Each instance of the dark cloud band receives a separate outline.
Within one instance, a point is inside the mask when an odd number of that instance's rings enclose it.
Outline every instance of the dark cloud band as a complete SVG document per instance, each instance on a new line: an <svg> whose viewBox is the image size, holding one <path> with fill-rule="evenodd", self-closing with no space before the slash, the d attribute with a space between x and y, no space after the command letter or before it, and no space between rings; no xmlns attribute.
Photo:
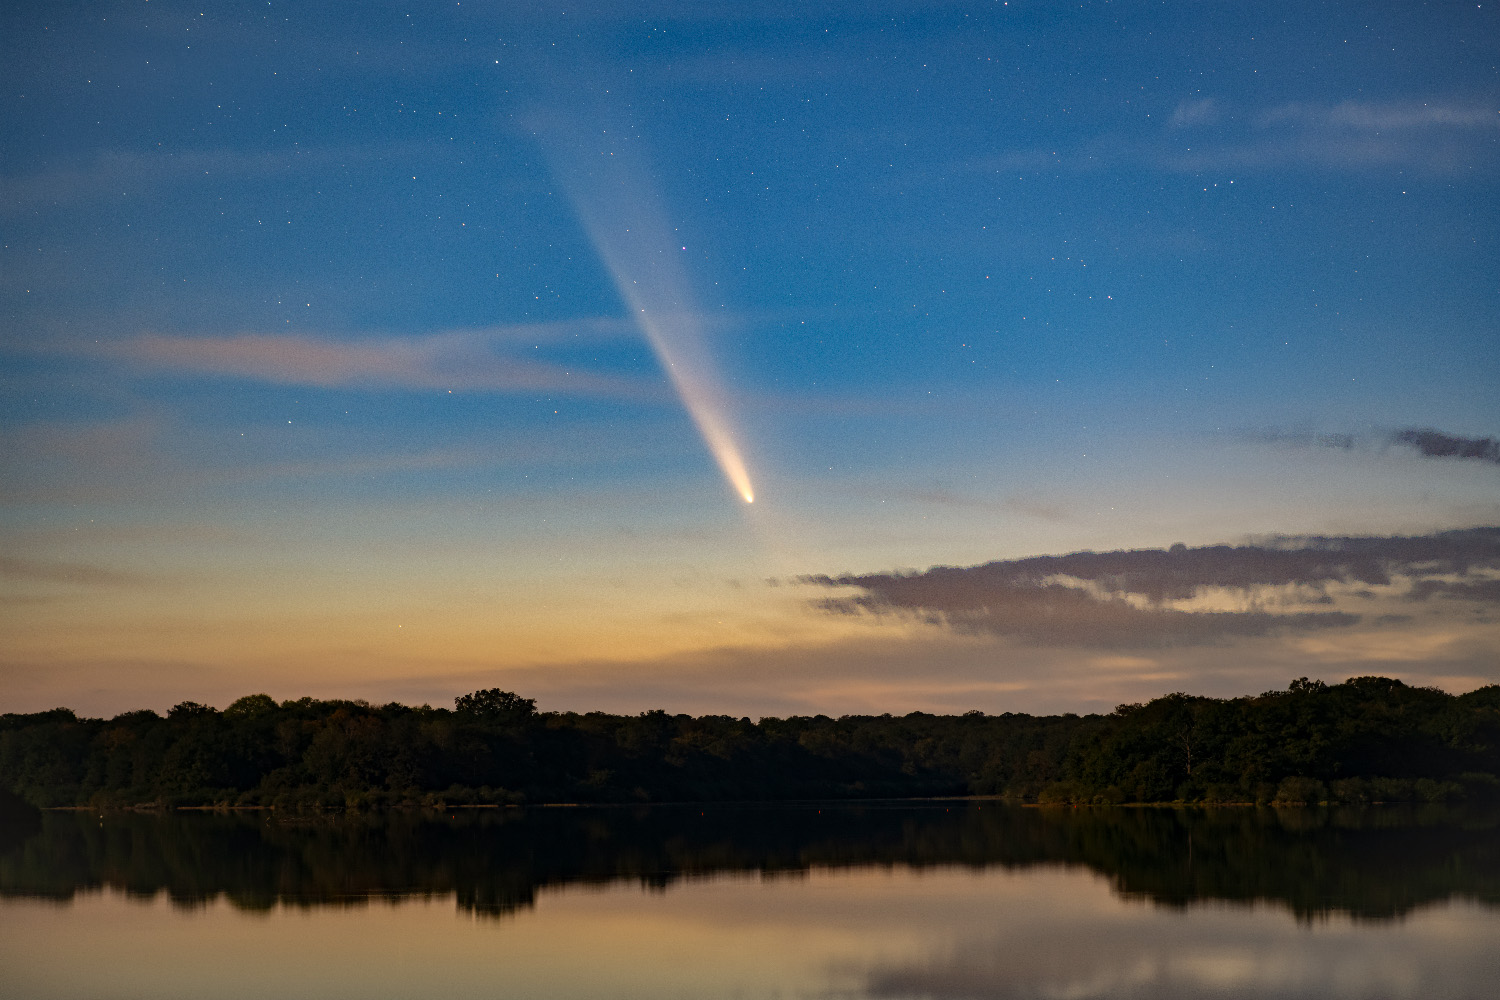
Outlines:
<svg viewBox="0 0 1500 1000"><path fill-rule="evenodd" d="M1110 646L1202 643L1237 637L1343 627L1359 622L1359 615L1336 609L1309 611L1304 606L1333 604L1325 588L1338 584L1387 589L1400 577L1413 582L1401 595L1420 600L1433 595L1483 602L1500 601L1500 592L1491 573L1500 569L1500 528L1487 527L1410 537L1326 537L1274 539L1257 545L1086 552L1001 561L970 567L934 567L924 572L802 577L803 584L831 588L857 588L860 593L815 601L820 610L841 614L903 614L962 632L988 632L1044 643ZM1210 588L1242 591L1247 610L1202 610L1170 606L1172 602L1187 601ZM1266 598L1270 588L1300 588L1296 611Z"/></svg>
<svg viewBox="0 0 1500 1000"><path fill-rule="evenodd" d="M1471 459L1500 464L1500 441L1490 437L1475 438L1450 435L1433 429L1411 428L1394 433L1391 438L1392 443L1409 446L1425 457Z"/></svg>

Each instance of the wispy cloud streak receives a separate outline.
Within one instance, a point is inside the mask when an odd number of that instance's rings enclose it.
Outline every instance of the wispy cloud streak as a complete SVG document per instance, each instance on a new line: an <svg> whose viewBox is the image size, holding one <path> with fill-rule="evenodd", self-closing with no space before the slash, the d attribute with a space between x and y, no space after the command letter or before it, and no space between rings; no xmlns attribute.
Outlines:
<svg viewBox="0 0 1500 1000"><path fill-rule="evenodd" d="M1384 131L1437 128L1476 129L1489 130L1500 129L1500 108L1435 102L1405 101L1384 103L1344 101L1332 106L1306 103L1291 103L1272 108L1261 115L1256 123L1262 127L1291 122L1318 128L1343 128L1365 131Z"/></svg>
<svg viewBox="0 0 1500 1000"><path fill-rule="evenodd" d="M89 564L68 562L40 561L0 555L0 578L7 578L34 583L46 583L79 586L126 586L140 584L143 578L137 574L125 572Z"/></svg>
<svg viewBox="0 0 1500 1000"><path fill-rule="evenodd" d="M1194 173L1207 170L1273 170L1296 166L1328 170L1364 170L1406 166L1442 175L1481 167L1491 172L1497 165L1495 134L1500 130L1500 108L1459 100L1426 102L1411 100L1386 102L1290 103L1258 110L1233 107L1212 97L1180 102L1168 118L1166 131L1153 138L1118 133L1098 135L1070 150L1011 149L997 151L959 163L959 169L979 171L1061 169L1095 171L1133 164L1174 172Z"/></svg>
<svg viewBox="0 0 1500 1000"><path fill-rule="evenodd" d="M649 400L657 393L639 380L587 372L562 364L516 356L503 348L555 332L545 328L522 327L448 332L424 336L347 340L319 336L249 333L227 336L186 336L151 333L87 348L83 352L122 361L141 371L237 377L283 384L336 388L453 389L504 392L542 391ZM596 336L622 324L593 320L575 326Z"/></svg>

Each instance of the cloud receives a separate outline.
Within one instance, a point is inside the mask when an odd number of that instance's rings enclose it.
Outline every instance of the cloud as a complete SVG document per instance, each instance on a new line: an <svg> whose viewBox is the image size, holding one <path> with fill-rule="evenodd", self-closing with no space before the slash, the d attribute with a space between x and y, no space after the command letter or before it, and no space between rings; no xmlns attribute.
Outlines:
<svg viewBox="0 0 1500 1000"><path fill-rule="evenodd" d="M1269 428L1244 433L1244 438L1255 442L1303 448L1317 448L1347 451L1379 449L1393 445L1411 448L1424 457L1471 459L1500 465L1500 439L1485 437L1464 437L1429 428L1406 428L1380 436L1364 436L1348 433L1327 433Z"/></svg>
<svg viewBox="0 0 1500 1000"><path fill-rule="evenodd" d="M1461 437L1426 428L1411 428L1395 432L1390 439L1391 443L1409 446L1425 457L1471 459L1500 464L1500 441L1489 437L1479 438Z"/></svg>
<svg viewBox="0 0 1500 1000"><path fill-rule="evenodd" d="M814 600L814 607L839 615L901 615L961 633L1003 635L1035 643L1109 647L1213 643L1230 638L1342 628L1360 622L1361 616L1343 608L1321 609L1336 603L1329 588L1345 590L1365 601L1435 594L1473 601L1493 601L1500 595L1488 573L1500 570L1500 528L1479 528L1413 537L1274 538L1255 545L1075 553L995 562L973 567L934 567L923 572L801 577L800 583L823 588L853 588L857 593Z"/></svg>
<svg viewBox="0 0 1500 1000"><path fill-rule="evenodd" d="M1333 106L1307 103L1290 103L1270 109L1259 117L1257 124L1264 127L1290 122L1314 128L1333 128L1375 132L1441 128L1456 129L1500 129L1500 110L1487 107L1411 101L1380 103L1345 101Z"/></svg>
<svg viewBox="0 0 1500 1000"><path fill-rule="evenodd" d="M1194 174L1206 171L1267 171L1300 167L1342 171L1393 167L1417 169L1430 174L1449 175L1476 169L1491 171L1500 163L1488 115L1500 126L1500 114L1482 109L1436 108L1426 118L1396 109L1359 105L1314 109L1307 106L1284 106L1248 120L1200 104L1181 104L1170 117L1167 130L1150 139L1119 132L1101 134L1068 149L1003 149L947 165L948 170L975 172L1058 170L1089 172L1139 166L1176 173Z"/></svg>
<svg viewBox="0 0 1500 1000"><path fill-rule="evenodd" d="M634 420L629 436L612 426L568 420L517 432L464 423L448 430L408 432L383 426L364 427L312 422L279 425L252 414L236 421L235 447L224 448L224 428L145 412L113 420L41 422L0 428L0 503L65 505L148 501L181 504L186 498L257 483L358 481L361 491L380 486L441 490L452 484L443 474L506 469L575 468L595 463L612 464L644 458L658 460L670 449L687 446L666 414Z"/></svg>
<svg viewBox="0 0 1500 1000"><path fill-rule="evenodd" d="M1015 637L1037 643L1110 647L1208 643L1233 637L1257 637L1281 631L1344 627L1359 622L1358 616L1339 611L1288 614L1263 611L1183 611L1166 608L1141 608L1121 598L1098 598L1087 590L1062 583L1011 586L1002 584L983 587L983 596L967 593L963 582L924 580L914 585L864 577L852 585L864 587L868 594L852 598L832 598L815 603L824 610L844 614L908 612L933 625L943 626L961 633L989 633Z"/></svg>
<svg viewBox="0 0 1500 1000"><path fill-rule="evenodd" d="M1072 515L1064 505L1031 497L1012 496L997 500L968 496L945 489L934 489L903 491L899 494L912 502L937 506L1017 513L1043 520L1060 523L1068 521Z"/></svg>
<svg viewBox="0 0 1500 1000"><path fill-rule="evenodd" d="M227 376L285 384L337 388L347 387L515 392L540 391L643 400L663 398L663 389L642 380L582 371L578 367L505 352L523 343L557 339L558 326L522 326L350 341L327 337L249 333L229 336L185 336L146 334L84 350L124 362L142 371ZM594 319L559 325L591 337L620 334L626 325L614 320Z"/></svg>
<svg viewBox="0 0 1500 1000"><path fill-rule="evenodd" d="M1302 166L1339 170L1405 166L1443 175L1483 165L1496 167L1495 130L1500 129L1500 110L1463 100L1323 103L1301 102L1283 104L1256 112L1233 113L1210 98L1180 103L1172 113L1167 132L1139 144L1119 136L1105 136L1063 158L1077 168L1092 169L1136 161L1169 171L1194 173L1207 170L1265 170ZM1190 127L1204 131L1183 132Z"/></svg>
<svg viewBox="0 0 1500 1000"><path fill-rule="evenodd" d="M1256 168L1301 164L1332 168L1363 168L1404 164L1443 174L1480 161L1494 161L1492 129L1500 128L1500 111L1472 104L1408 101L1379 103L1347 101L1336 104L1294 103L1274 107L1255 117L1250 135L1235 143L1183 151L1168 157L1179 169Z"/></svg>
<svg viewBox="0 0 1500 1000"><path fill-rule="evenodd" d="M1482 578L1472 581L1453 582L1439 579L1423 579L1416 582L1407 596L1409 600L1425 600L1433 596L1500 604L1500 578Z"/></svg>
<svg viewBox="0 0 1500 1000"><path fill-rule="evenodd" d="M1273 428L1250 432L1246 435L1249 439L1261 443L1283 445L1295 447L1314 447L1350 451L1354 450L1358 441L1355 435L1346 433L1323 433L1307 431L1289 431Z"/></svg>
<svg viewBox="0 0 1500 1000"><path fill-rule="evenodd" d="M294 146L254 153L231 149L179 149L143 153L124 149L104 150L87 160L80 158L64 166L28 174L0 174L0 214L13 214L82 200L141 193L166 186L183 184L200 179L261 179L301 172L325 171L358 163L425 161L450 154L443 144L406 142L363 147L356 146L309 148Z"/></svg>
<svg viewBox="0 0 1500 1000"><path fill-rule="evenodd" d="M143 476L162 472L157 463L149 458L167 423L158 416L147 412L118 419L49 422L0 426L0 503L81 503L120 498L123 488L139 481Z"/></svg>
<svg viewBox="0 0 1500 1000"><path fill-rule="evenodd" d="M1214 124L1219 118L1219 112L1214 98L1205 98L1197 101L1186 101L1179 103L1172 116L1171 123L1173 127L1184 127Z"/></svg>
<svg viewBox="0 0 1500 1000"><path fill-rule="evenodd" d="M1359 170L1390 166L1409 166L1433 173L1448 174L1476 164L1491 153L1488 142L1482 147L1453 140L1432 142L1417 137L1355 134L1332 134L1301 129L1290 136L1269 136L1245 141L1148 154L1145 158L1164 170L1192 173L1208 170L1266 170L1292 166L1303 166L1339 170Z"/></svg>
<svg viewBox="0 0 1500 1000"><path fill-rule="evenodd" d="M82 586L122 586L138 584L143 579L138 575L87 564L38 561L0 555L0 577L11 578L29 582L54 583Z"/></svg>

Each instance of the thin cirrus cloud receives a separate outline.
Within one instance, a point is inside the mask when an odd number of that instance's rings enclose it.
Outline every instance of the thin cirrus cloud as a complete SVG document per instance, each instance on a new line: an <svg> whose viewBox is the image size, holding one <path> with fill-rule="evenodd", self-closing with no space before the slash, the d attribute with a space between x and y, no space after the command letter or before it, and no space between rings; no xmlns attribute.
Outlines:
<svg viewBox="0 0 1500 1000"><path fill-rule="evenodd" d="M1004 635L1035 643L1108 647L1200 644L1241 637L1342 628L1361 622L1361 616L1339 607L1331 591L1340 591L1394 609L1435 596L1481 604L1500 601L1500 528L1488 527L1408 537L1278 538L1254 545L1074 553L995 562L971 567L934 567L924 572L802 577L801 583L824 588L852 588L856 593L813 601L822 611L843 615L903 616L962 633Z"/></svg>
<svg viewBox="0 0 1500 1000"><path fill-rule="evenodd" d="M1415 168L1440 174L1497 165L1495 134L1500 128L1500 109L1475 103L1404 101L1381 102L1291 103L1259 110L1232 107L1212 97L1179 102L1167 118L1166 130L1153 136L1101 133L1071 150L1035 149L996 150L960 161L952 167L968 171L1067 169L1086 171L1140 165L1172 172L1196 172L1204 170L1275 170L1294 166L1333 170L1361 170L1391 166Z"/></svg>
<svg viewBox="0 0 1500 1000"><path fill-rule="evenodd" d="M108 149L36 172L0 174L0 215L25 213L41 208L126 194L137 195L175 185L238 179L262 179L291 174L428 158L445 152L442 145L409 142L360 147L297 148L251 153L229 149L185 149L142 152L123 149Z"/></svg>
<svg viewBox="0 0 1500 1000"><path fill-rule="evenodd" d="M542 391L654 402L663 394L653 382L629 377L589 372L566 364L516 356L513 349L524 341L558 340L557 328L527 326L351 341L324 337L251 333L227 336L185 336L145 334L99 347L90 351L144 372L233 377L291 385L339 388L466 390L504 392ZM591 337L620 334L623 325L607 319L565 325L568 329Z"/></svg>
<svg viewBox="0 0 1500 1000"><path fill-rule="evenodd" d="M33 560L0 555L0 577L32 583L40 583L95 587L100 586L128 586L140 584L143 578L139 575L90 564Z"/></svg>
<svg viewBox="0 0 1500 1000"><path fill-rule="evenodd" d="M1245 109L1236 114L1210 97L1178 103L1168 123L1173 132L1193 128L1191 145L1185 148L1149 148L1140 152L1150 163L1169 170L1262 169L1299 165L1336 169L1356 169L1403 164L1441 173L1494 161L1494 132L1500 128L1500 109L1470 102L1405 100L1385 102L1342 101L1335 103L1295 102L1256 111Z"/></svg>
<svg viewBox="0 0 1500 1000"><path fill-rule="evenodd" d="M1204 98L1199 100L1181 102L1174 111L1170 122L1172 126L1178 128L1214 124L1220 119L1220 112L1216 101L1212 98Z"/></svg>
<svg viewBox="0 0 1500 1000"><path fill-rule="evenodd" d="M1334 105L1303 103L1291 103L1272 108L1261 115L1257 124L1263 127L1288 122L1316 128L1343 128L1368 131L1445 128L1491 130L1500 129L1500 110L1483 106L1411 101L1403 101L1383 103L1344 101Z"/></svg>

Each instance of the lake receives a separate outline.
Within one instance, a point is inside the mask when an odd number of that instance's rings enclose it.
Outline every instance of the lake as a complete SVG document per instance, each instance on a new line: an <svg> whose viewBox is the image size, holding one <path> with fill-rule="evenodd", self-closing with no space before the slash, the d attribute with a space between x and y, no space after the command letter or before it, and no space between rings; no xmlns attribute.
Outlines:
<svg viewBox="0 0 1500 1000"><path fill-rule="evenodd" d="M1452 808L1274 809L1035 809L985 802L503 809L365 816L290 817L267 813L104 814L59 811L0 831L0 994L9 997L783 997L975 998L988 997L1487 997L1500 981L1500 815Z"/></svg>

